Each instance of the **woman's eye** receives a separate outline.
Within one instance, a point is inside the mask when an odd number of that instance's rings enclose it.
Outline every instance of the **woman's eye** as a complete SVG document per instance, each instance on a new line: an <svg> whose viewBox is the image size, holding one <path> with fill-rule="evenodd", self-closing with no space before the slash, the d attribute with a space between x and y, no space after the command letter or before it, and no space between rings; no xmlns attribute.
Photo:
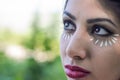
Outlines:
<svg viewBox="0 0 120 80"><path fill-rule="evenodd" d="M92 29L92 34L94 34L100 36L108 36L112 35L112 32L102 26L98 25L94 25Z"/></svg>
<svg viewBox="0 0 120 80"><path fill-rule="evenodd" d="M71 31L75 31L76 28L75 27L74 23L70 21L64 21L64 30Z"/></svg>

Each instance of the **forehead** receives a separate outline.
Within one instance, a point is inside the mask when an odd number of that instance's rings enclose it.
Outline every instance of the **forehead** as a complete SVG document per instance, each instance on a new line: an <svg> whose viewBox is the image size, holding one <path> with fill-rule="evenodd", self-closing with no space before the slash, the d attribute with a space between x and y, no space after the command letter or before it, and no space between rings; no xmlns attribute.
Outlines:
<svg viewBox="0 0 120 80"><path fill-rule="evenodd" d="M100 4L98 0L68 0L67 7L66 5L65 11L68 11L69 12L78 18L83 17L81 18L86 17L92 18L99 17L109 18L109 17L108 13L107 15L105 9L103 9L103 8Z"/></svg>
<svg viewBox="0 0 120 80"><path fill-rule="evenodd" d="M94 8L95 7L99 7L98 4L99 6L99 2L96 0L68 0L67 3L67 7L66 5L67 9L69 7L75 8L74 7L78 8L83 7L81 8L85 7L83 8L87 7L91 7L90 6Z"/></svg>

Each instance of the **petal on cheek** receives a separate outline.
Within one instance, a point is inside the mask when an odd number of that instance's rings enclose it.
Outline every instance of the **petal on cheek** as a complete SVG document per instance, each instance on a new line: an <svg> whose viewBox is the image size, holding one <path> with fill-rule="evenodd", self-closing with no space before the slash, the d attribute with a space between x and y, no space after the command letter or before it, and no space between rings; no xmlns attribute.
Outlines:
<svg viewBox="0 0 120 80"><path fill-rule="evenodd" d="M95 38L91 38L90 41L91 41L96 45L100 47L106 47L115 45L116 43L119 44L116 42L120 41L118 40L119 34L114 34L116 35L110 36L108 39L108 37L104 39Z"/></svg>
<svg viewBox="0 0 120 80"><path fill-rule="evenodd" d="M70 38L72 37L72 34L64 33L63 33L61 38L62 38L63 41L67 41L71 39Z"/></svg>

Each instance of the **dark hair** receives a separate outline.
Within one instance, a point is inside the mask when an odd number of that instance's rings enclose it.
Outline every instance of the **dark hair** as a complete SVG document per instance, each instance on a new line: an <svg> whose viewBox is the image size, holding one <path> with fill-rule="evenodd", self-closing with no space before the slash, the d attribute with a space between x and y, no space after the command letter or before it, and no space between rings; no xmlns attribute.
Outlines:
<svg viewBox="0 0 120 80"><path fill-rule="evenodd" d="M103 7L105 9L108 11L109 11L114 15L116 20L119 22L120 22L120 0L99 0L100 3Z"/></svg>
<svg viewBox="0 0 120 80"><path fill-rule="evenodd" d="M65 9L67 5L68 1L69 0L66 0L64 8Z"/></svg>
<svg viewBox="0 0 120 80"><path fill-rule="evenodd" d="M108 11L112 12L112 13L115 17L116 21L120 22L120 0L98 0L105 10L106 8L106 11ZM64 10L66 8L68 1L69 0L66 0Z"/></svg>

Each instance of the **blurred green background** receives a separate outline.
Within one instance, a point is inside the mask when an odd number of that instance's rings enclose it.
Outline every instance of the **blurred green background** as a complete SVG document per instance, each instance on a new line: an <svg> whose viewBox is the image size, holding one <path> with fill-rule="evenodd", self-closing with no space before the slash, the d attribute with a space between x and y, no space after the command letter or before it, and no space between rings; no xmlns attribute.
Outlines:
<svg viewBox="0 0 120 80"><path fill-rule="evenodd" d="M49 0L51 1L45 0L1 0L0 3L0 80L66 80L66 78L61 64L59 46L59 41L61 32L62 24L61 16L62 12L62 8L63 0L58 0L60 1L54 0Z"/></svg>

